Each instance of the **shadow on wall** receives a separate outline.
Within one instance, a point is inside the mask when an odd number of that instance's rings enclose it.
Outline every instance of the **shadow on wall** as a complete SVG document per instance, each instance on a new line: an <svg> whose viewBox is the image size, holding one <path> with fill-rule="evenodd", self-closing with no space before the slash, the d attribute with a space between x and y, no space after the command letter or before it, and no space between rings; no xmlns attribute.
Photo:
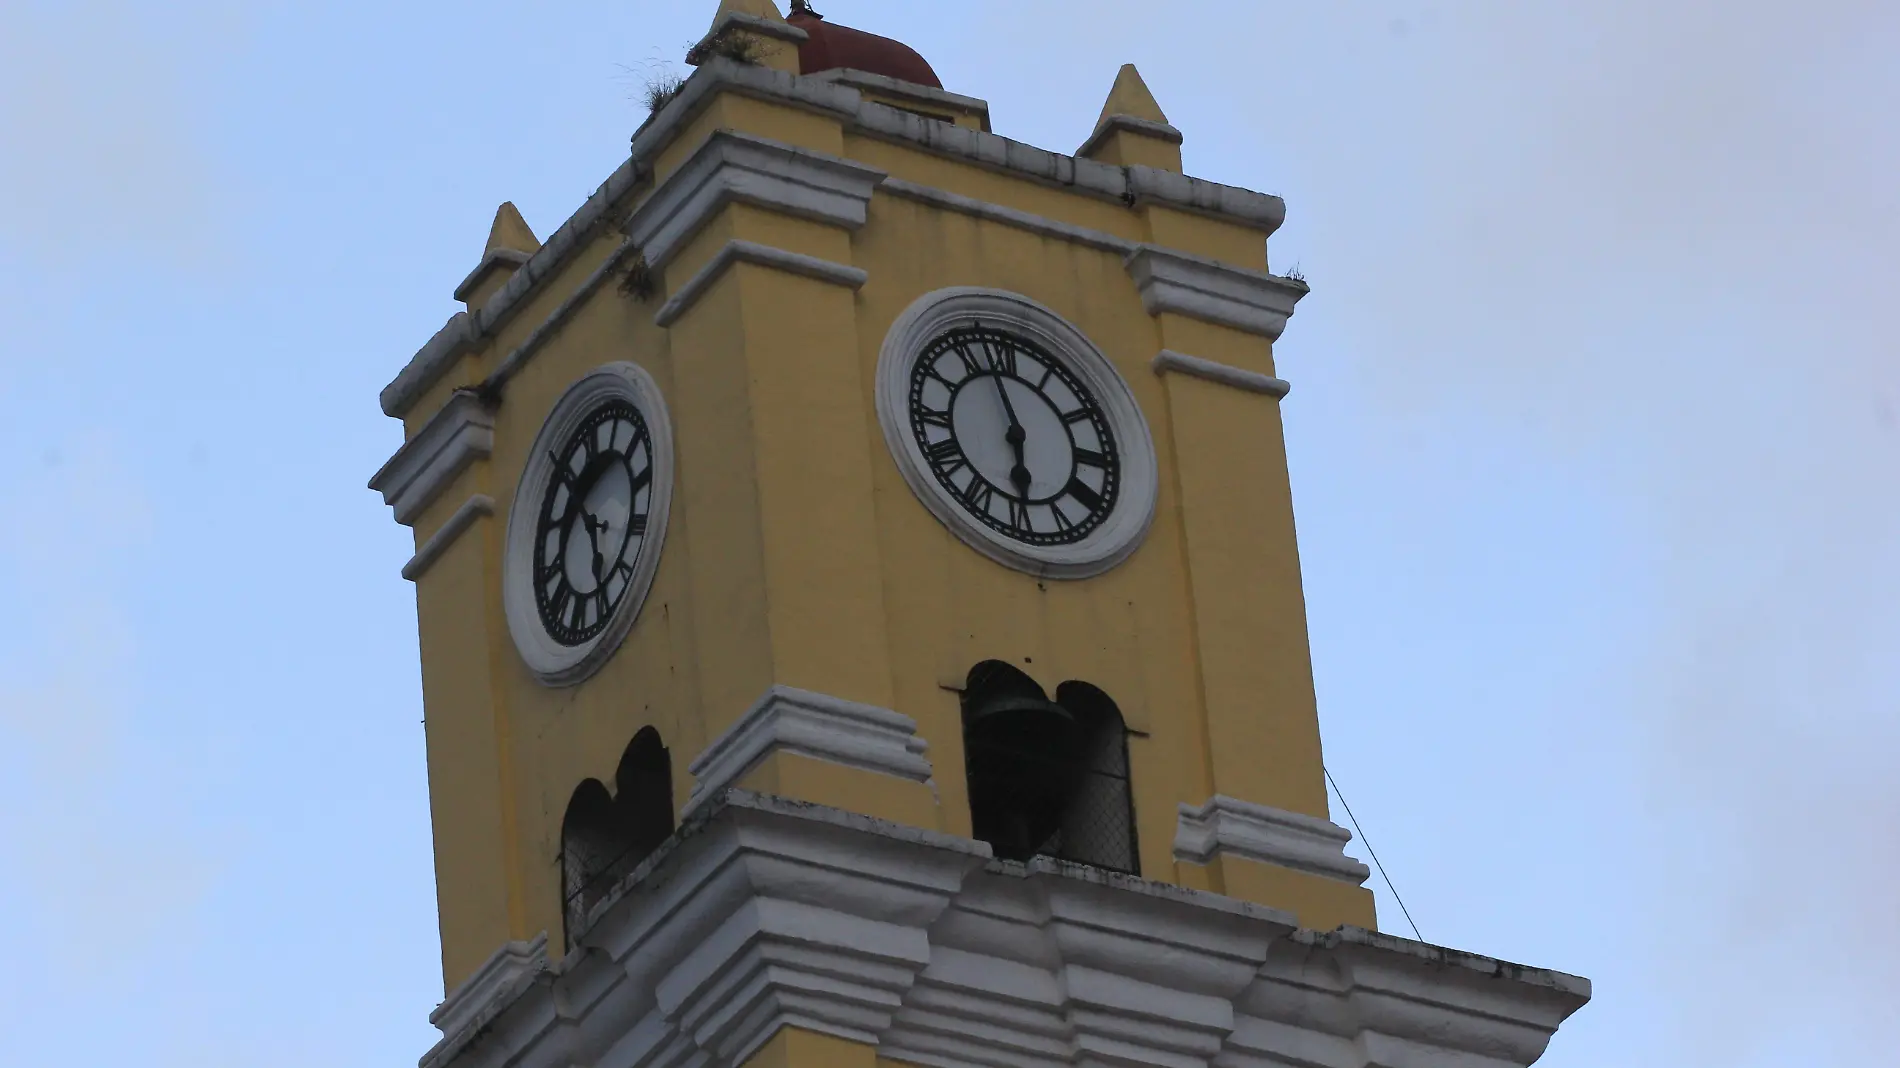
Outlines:
<svg viewBox="0 0 1900 1068"><path fill-rule="evenodd" d="M992 660L979 663L968 674L961 705L973 836L990 844L997 858L1021 861L1046 856L1130 874L1140 874L1124 721L1117 706L1101 689L1079 680L1062 683L1053 702L1033 679L1006 663Z"/></svg>
<svg viewBox="0 0 1900 1068"><path fill-rule="evenodd" d="M599 780L587 779L574 791L563 820L561 864L565 944L570 949L591 908L673 833L675 824L669 752L655 729L648 727L637 733L623 754L616 773L613 794Z"/></svg>

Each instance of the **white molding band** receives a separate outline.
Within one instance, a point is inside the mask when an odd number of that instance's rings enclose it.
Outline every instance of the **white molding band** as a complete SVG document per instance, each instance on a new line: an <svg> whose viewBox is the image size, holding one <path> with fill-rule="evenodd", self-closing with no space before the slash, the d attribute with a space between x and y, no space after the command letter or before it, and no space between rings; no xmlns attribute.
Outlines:
<svg viewBox="0 0 1900 1068"><path fill-rule="evenodd" d="M658 310L653 321L662 328L669 327L689 310L733 264L746 263L777 269L855 290L863 286L869 275L862 269L749 241L731 240L723 247Z"/></svg>
<svg viewBox="0 0 1900 1068"><path fill-rule="evenodd" d="M898 178L887 178L880 187L883 192L943 209L1015 227L1041 236L1064 240L1124 256L1133 252L1139 247L1137 242L1110 234L1002 205Z"/></svg>
<svg viewBox="0 0 1900 1068"><path fill-rule="evenodd" d="M454 290L453 299L460 301L466 301L470 292L483 280L491 269L502 267L510 271L517 270L531 259L531 253L509 248L497 248L488 251L480 262Z"/></svg>
<svg viewBox="0 0 1900 1068"><path fill-rule="evenodd" d="M1177 146L1184 142L1184 136L1179 129L1169 124L1123 114L1113 114L1103 118L1085 143L1074 153L1078 157L1087 157L1115 132L1123 131L1158 140Z"/></svg>
<svg viewBox="0 0 1900 1068"><path fill-rule="evenodd" d="M1224 897L1042 858L1028 864L994 861L981 843L819 806L734 790L693 817L593 910L566 958L541 970L530 952L484 969L485 982L459 990L441 1040L422 1060L422 1068L735 1068L785 1026L876 1046L879 1057L938 1068L1285 1068L1523 1068L1539 1058L1557 1027L1591 997L1589 981L1353 928L1326 933L1297 930L1290 914Z"/></svg>
<svg viewBox="0 0 1900 1068"><path fill-rule="evenodd" d="M750 204L849 229L863 227L871 194L886 174L877 168L748 134L723 129L714 132L632 215L624 228L654 270L663 268L714 214L733 202Z"/></svg>
<svg viewBox="0 0 1900 1068"><path fill-rule="evenodd" d="M1224 855L1296 870L1361 886L1370 875L1370 869L1342 851L1352 834L1325 819L1282 810L1217 794L1199 807L1181 803L1173 849L1176 860L1205 865Z"/></svg>
<svg viewBox="0 0 1900 1068"><path fill-rule="evenodd" d="M420 546L401 572L403 579L416 582L460 536L479 519L494 514L495 500L486 494L475 494L467 500Z"/></svg>
<svg viewBox="0 0 1900 1068"><path fill-rule="evenodd" d="M370 478L369 489L382 493L399 523L412 527L423 511L446 490L466 467L491 455L494 441L494 414L473 391L459 391Z"/></svg>
<svg viewBox="0 0 1900 1068"><path fill-rule="evenodd" d="M907 101L926 108L939 109L955 114L973 115L979 118L986 133L990 128L989 103L984 100L861 70L846 68L836 68L814 73L805 77L831 82L860 90L866 90Z"/></svg>
<svg viewBox="0 0 1900 1068"><path fill-rule="evenodd" d="M1251 270L1151 244L1141 244L1126 257L1125 266L1138 287L1144 305L1152 316L1168 311L1237 329L1273 340L1281 335L1297 303L1309 290L1303 283L1260 271Z"/></svg>
<svg viewBox="0 0 1900 1068"><path fill-rule="evenodd" d="M505 943L467 979L450 992L430 1015L429 1021L447 1036L486 1022L483 1015L523 992L530 981L549 969L546 931L532 939Z"/></svg>
<svg viewBox="0 0 1900 1068"><path fill-rule="evenodd" d="M1121 167L1044 150L990 133L938 122L867 99L843 77L803 76L712 56L700 65L672 101L644 124L632 139L630 156L482 308L456 313L414 356L380 395L383 412L401 418L464 356L489 340L525 306L534 290L586 247L593 231L621 207L651 175L652 164L721 92L733 92L841 119L849 130L1075 193L1125 205L1151 201L1256 229L1268 236L1284 222L1285 204L1279 197L1144 166Z"/></svg>
<svg viewBox="0 0 1900 1068"><path fill-rule="evenodd" d="M1277 400L1287 396L1291 387L1287 381L1276 377L1191 355L1164 349L1153 360L1151 365L1157 375L1172 372L1199 378L1240 390L1267 395Z"/></svg>
<svg viewBox="0 0 1900 1068"><path fill-rule="evenodd" d="M927 744L917 733L915 720L894 711L788 686L774 685L690 764L688 771L696 779L683 814L688 817L715 800L724 789L735 785L774 752L789 752L845 766L932 785L933 768L926 754Z"/></svg>

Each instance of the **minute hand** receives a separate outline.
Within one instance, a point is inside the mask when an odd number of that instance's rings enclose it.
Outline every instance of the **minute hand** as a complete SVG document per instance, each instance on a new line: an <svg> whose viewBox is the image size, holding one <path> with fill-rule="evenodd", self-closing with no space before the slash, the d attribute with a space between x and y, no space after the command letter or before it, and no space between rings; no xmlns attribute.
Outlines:
<svg viewBox="0 0 1900 1068"><path fill-rule="evenodd" d="M1026 433L1017 417L1005 386L1003 375L993 375L1009 421L1009 427L1005 435L1006 441L1013 447L1015 462L1010 473L1011 481L1017 486L1019 495L1027 499L1031 474L1025 466L1025 451Z"/></svg>

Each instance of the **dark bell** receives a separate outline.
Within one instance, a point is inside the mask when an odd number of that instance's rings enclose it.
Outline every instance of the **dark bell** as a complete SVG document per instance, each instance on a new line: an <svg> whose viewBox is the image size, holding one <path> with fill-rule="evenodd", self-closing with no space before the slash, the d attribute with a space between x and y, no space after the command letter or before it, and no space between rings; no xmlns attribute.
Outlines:
<svg viewBox="0 0 1900 1068"><path fill-rule="evenodd" d="M1024 861L1043 849L1057 833L1074 788L1075 767L1072 756L1077 726L1074 716L1064 707L1035 694L1008 691L976 696L965 713L966 754L972 787L972 814L975 836L990 842L997 856Z"/></svg>

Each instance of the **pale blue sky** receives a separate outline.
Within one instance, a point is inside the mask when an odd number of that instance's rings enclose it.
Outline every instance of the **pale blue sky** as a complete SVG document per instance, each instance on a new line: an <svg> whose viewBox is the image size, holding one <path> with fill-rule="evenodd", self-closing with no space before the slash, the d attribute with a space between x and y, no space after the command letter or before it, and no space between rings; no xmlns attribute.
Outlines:
<svg viewBox="0 0 1900 1068"><path fill-rule="evenodd" d="M829 0L826 15L914 43L954 90L989 99L998 133L1067 152L1084 139L1120 62L1137 61L1186 143L1192 173L1285 195L1290 217L1272 252L1314 284L1279 349L1328 758L1429 941L1591 976L1598 992L1541 1062L1558 1068L1861 1065L1888 1060L1900 967L1900 357L1884 312L1900 273L1898 7L1872 2L1279 3ZM439 985L411 587L397 576L411 545L364 482L401 439L375 394L448 314L498 201L512 198L545 236L621 161L645 73L670 66L709 20L714 3L0 2L0 591L0 945L0 1064L239 1066L409 1065L429 1044ZM1403 923L1380 885L1386 927Z"/></svg>

